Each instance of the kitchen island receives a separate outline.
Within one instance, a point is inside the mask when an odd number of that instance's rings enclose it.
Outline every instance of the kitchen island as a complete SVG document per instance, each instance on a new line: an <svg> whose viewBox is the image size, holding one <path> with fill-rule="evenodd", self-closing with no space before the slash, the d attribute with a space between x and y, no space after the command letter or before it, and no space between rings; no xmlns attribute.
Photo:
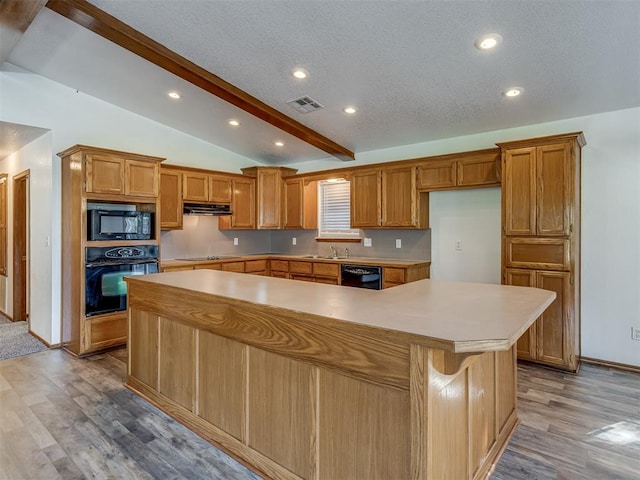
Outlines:
<svg viewBox="0 0 640 480"><path fill-rule="evenodd" d="M466 479L487 477L517 424L515 342L554 299L555 293L531 288L422 280L386 290L376 291L209 270L195 270L129 277L128 387L266 477L288 479Z"/></svg>

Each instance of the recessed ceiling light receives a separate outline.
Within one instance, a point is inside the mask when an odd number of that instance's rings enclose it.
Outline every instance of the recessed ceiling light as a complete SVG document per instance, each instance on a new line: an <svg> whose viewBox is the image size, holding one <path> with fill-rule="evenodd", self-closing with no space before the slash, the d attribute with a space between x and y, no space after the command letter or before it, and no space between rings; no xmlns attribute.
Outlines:
<svg viewBox="0 0 640 480"><path fill-rule="evenodd" d="M520 87L512 87L502 92L503 96L511 98L516 97L520 95L524 92L524 89Z"/></svg>
<svg viewBox="0 0 640 480"><path fill-rule="evenodd" d="M296 68L291 72L292 76L293 76L298 79L303 79L307 78L309 74L308 73L305 69L301 68Z"/></svg>
<svg viewBox="0 0 640 480"><path fill-rule="evenodd" d="M349 114L355 114L357 111L356 107L352 106L348 106L344 108L343 107L343 112Z"/></svg>
<svg viewBox="0 0 640 480"><path fill-rule="evenodd" d="M274 144L279 147L283 147L284 145L285 144L281 141L276 141Z"/></svg>
<svg viewBox="0 0 640 480"><path fill-rule="evenodd" d="M494 48L502 42L502 37L498 34L488 34L476 40L475 45L479 50L488 50Z"/></svg>
<svg viewBox="0 0 640 480"><path fill-rule="evenodd" d="M234 126L239 126L240 124L240 122L234 119L228 121L229 125Z"/></svg>
<svg viewBox="0 0 640 480"><path fill-rule="evenodd" d="M168 96L173 99L180 99L181 97L181 96L178 92L174 91L172 91L168 93Z"/></svg>

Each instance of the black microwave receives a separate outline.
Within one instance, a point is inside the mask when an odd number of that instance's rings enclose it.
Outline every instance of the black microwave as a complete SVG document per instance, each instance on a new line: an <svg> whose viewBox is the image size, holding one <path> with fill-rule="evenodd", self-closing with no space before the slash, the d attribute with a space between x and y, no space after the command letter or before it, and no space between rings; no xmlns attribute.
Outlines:
<svg viewBox="0 0 640 480"><path fill-rule="evenodd" d="M87 234L87 240L147 240L151 239L152 231L152 212L107 210L93 209L88 211Z"/></svg>

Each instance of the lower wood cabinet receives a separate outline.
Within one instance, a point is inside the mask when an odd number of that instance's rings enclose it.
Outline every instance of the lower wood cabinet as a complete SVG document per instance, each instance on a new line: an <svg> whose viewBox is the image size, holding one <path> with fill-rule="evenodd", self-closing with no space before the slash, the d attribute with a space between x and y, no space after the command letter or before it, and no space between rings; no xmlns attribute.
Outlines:
<svg viewBox="0 0 640 480"><path fill-rule="evenodd" d="M509 285L535 287L555 292L557 296L554 301L519 340L517 344L517 351L520 358L552 365L571 370L576 370L578 362L575 352L579 352L579 329L574 320L575 316L573 309L574 302L571 281L571 274L567 272L507 268L505 283Z"/></svg>

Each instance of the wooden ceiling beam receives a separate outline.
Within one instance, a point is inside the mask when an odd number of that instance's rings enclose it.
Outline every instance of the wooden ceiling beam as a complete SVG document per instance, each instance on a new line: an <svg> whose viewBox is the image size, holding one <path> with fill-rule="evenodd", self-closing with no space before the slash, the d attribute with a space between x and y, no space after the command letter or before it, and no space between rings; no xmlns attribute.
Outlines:
<svg viewBox="0 0 640 480"><path fill-rule="evenodd" d="M353 160L355 157L353 152L287 116L256 98L174 52L102 10L84 0L48 0L46 7L141 57L241 109L325 152L342 160Z"/></svg>
<svg viewBox="0 0 640 480"><path fill-rule="evenodd" d="M6 61L11 51L41 9L44 7L47 0L0 0L0 64Z"/></svg>

